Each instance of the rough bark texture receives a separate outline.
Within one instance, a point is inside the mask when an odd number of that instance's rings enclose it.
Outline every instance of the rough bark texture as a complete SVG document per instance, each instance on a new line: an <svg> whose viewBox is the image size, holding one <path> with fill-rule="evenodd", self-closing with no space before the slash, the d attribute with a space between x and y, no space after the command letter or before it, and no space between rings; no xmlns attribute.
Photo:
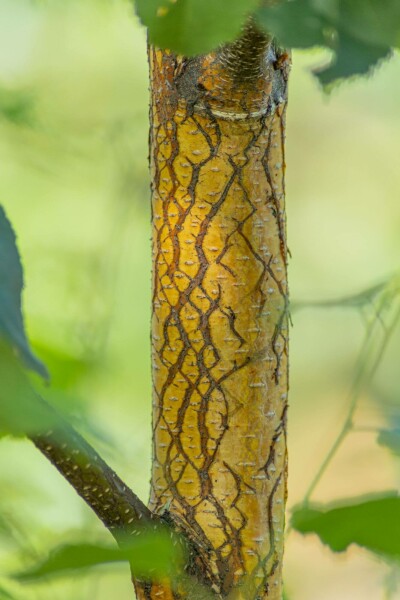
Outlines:
<svg viewBox="0 0 400 600"><path fill-rule="evenodd" d="M281 577L287 466L286 425L288 374L287 259L284 202L284 141L288 57L278 52L274 45L250 25L239 41L209 56L188 59L150 48L152 108L151 113L151 163L153 187L154 262L153 283L153 399L154 455L150 509L167 514L191 539L196 552L194 559L214 593L220 597L279 600L282 596ZM168 586L147 587L139 597L157 599L174 597Z"/></svg>

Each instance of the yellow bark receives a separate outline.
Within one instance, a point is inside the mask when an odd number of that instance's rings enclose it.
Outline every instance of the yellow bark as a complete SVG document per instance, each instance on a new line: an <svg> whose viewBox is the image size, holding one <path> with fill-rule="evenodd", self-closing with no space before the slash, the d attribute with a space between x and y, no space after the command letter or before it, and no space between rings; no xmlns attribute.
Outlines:
<svg viewBox="0 0 400 600"><path fill-rule="evenodd" d="M287 56L277 55L272 44L251 27L239 42L211 55L191 60L151 48L150 53L152 96L151 160L153 203L153 319L152 330L154 394L153 401L154 447L150 508L158 513L166 510L191 541L206 582L218 597L280 600L287 470L286 427L288 376L287 260L284 201L284 143L287 69ZM150 599L174 597L168 586L148 587L138 595Z"/></svg>

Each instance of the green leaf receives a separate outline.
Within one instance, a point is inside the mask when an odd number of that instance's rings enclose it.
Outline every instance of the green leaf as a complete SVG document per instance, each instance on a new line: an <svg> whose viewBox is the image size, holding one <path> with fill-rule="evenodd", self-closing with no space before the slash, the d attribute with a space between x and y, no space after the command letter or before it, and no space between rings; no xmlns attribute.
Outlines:
<svg viewBox="0 0 400 600"><path fill-rule="evenodd" d="M0 86L0 114L2 118L16 125L23 126L29 126L33 125L33 99L31 95L23 91L15 90L9 90Z"/></svg>
<svg viewBox="0 0 400 600"><path fill-rule="evenodd" d="M0 586L0 600L16 600L16 598L15 596L10 594L3 586Z"/></svg>
<svg viewBox="0 0 400 600"><path fill-rule="evenodd" d="M358 39L368 45L385 46L397 46L400 41L400 3L396 0L347 0L340 3L340 29L344 30L355 39Z"/></svg>
<svg viewBox="0 0 400 600"><path fill-rule="evenodd" d="M292 48L308 48L314 46L321 46L326 45L326 35L324 31L328 24L326 18L317 11L310 5L309 0L296 0L289 3L285 3L272 7L261 8L257 13L257 19L263 27L277 37L280 43L284 46Z"/></svg>
<svg viewBox="0 0 400 600"><path fill-rule="evenodd" d="M330 65L322 69L317 69L313 72L318 78L322 85L327 86L336 80L348 78L357 75L363 75L367 74L383 60L391 55L391 50L390 46L384 46L382 47L364 43L353 38L342 32L340 35L335 57Z"/></svg>
<svg viewBox="0 0 400 600"><path fill-rule="evenodd" d="M20 581L36 581L46 577L69 576L74 572L86 570L90 568L124 562L130 562L135 576L142 577L162 578L174 572L182 563L183 558L179 547L173 545L169 532L165 531L157 531L143 530L140 534L129 540L129 546L123 550L115 547L98 544L89 544L85 543L61 545L50 553L43 562L13 576Z"/></svg>
<svg viewBox="0 0 400 600"><path fill-rule="evenodd" d="M17 436L39 433L51 429L56 422L56 416L41 400L34 391L15 354L14 349L0 339L0 436L10 434Z"/></svg>
<svg viewBox="0 0 400 600"><path fill-rule="evenodd" d="M392 48L400 45L400 2L395 0L292 0L278 3L274 6L256 0L136 0L137 12L143 23L148 27L150 42L163 48L168 48L179 53L190 55L205 53L237 37L248 15L253 14L260 25L269 33L275 36L283 46L294 48L326 47L334 51L334 56L331 63L316 73L321 83L326 86L333 81L367 73L384 58L390 56Z"/></svg>
<svg viewBox="0 0 400 600"><path fill-rule="evenodd" d="M10 526L9 518L4 515L0 514L0 537L9 539L13 537L12 526Z"/></svg>
<svg viewBox="0 0 400 600"><path fill-rule="evenodd" d="M400 456L400 429L396 429L392 430L384 430L379 433L377 440L379 444L386 447L392 451L396 455Z"/></svg>
<svg viewBox="0 0 400 600"><path fill-rule="evenodd" d="M384 1L378 0L292 0L273 7L265 7L258 10L256 16L262 27L276 36L282 45L294 48L307 48L320 45L334 51L334 56L330 65L315 72L321 83L325 86L336 80L369 73L383 59L391 55L392 48L400 44L400 2L393 0Z"/></svg>
<svg viewBox="0 0 400 600"><path fill-rule="evenodd" d="M33 346L39 352L51 373L52 383L52 388L60 389L64 391L74 390L75 386L87 377L93 373L97 365L95 358L88 356L76 356L51 344L35 339L31 341Z"/></svg>
<svg viewBox="0 0 400 600"><path fill-rule="evenodd" d="M78 544L74 545L64 545L57 548L41 563L31 568L17 574L15 578L21 581L36 580L42 579L43 577L64 575L71 571L82 570L99 565L110 564L118 562L123 562L127 560L126 556L117 548L88 544Z"/></svg>
<svg viewBox="0 0 400 600"><path fill-rule="evenodd" d="M23 271L16 243L16 238L11 225L7 218L2 206L0 204L0 338L9 343L20 357L27 367L35 371L43 377L48 379L48 371L42 362L34 356L30 348L25 332L21 304L21 298L23 286Z"/></svg>
<svg viewBox="0 0 400 600"><path fill-rule="evenodd" d="M167 48L178 53L189 56L209 52L221 44L234 40L238 35L248 15L258 7L261 0L136 0L136 10L143 24L148 27L150 42L162 48Z"/></svg>
<svg viewBox="0 0 400 600"><path fill-rule="evenodd" d="M305 507L300 507L294 510L292 516L292 525L295 530L303 534L312 533L317 534L323 543L327 545L335 552L341 552L347 549L351 544L355 544L379 555L391 559L400 560L400 498L394 493L387 493L383 495L367 498L354 499L352 503L345 503L323 508L317 506Z"/></svg>

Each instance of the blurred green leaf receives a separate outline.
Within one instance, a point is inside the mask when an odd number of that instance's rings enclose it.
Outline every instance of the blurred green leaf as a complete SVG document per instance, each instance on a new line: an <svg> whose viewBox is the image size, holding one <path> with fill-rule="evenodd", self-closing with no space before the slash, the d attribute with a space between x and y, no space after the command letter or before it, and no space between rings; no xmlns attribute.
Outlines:
<svg viewBox="0 0 400 600"><path fill-rule="evenodd" d="M381 46L377 46L357 40L342 31L339 36L336 51L335 58L329 66L319 69L314 70L314 74L316 75L323 86L327 86L333 82L357 75L363 75L367 74L383 60L390 57L392 52L391 47L387 45Z"/></svg>
<svg viewBox="0 0 400 600"><path fill-rule="evenodd" d="M9 540L16 541L16 537L14 529L14 524L11 520L9 515L4 515L0 513L0 537Z"/></svg>
<svg viewBox="0 0 400 600"><path fill-rule="evenodd" d="M371 498L362 498L356 499L351 503L338 504L334 506L321 508L316 506L295 508L292 515L292 525L295 530L303 534L310 533L316 533L323 543L327 545L335 552L341 552L347 549L351 544L355 544L377 554L391 559L400 560L400 498L392 492Z"/></svg>
<svg viewBox="0 0 400 600"><path fill-rule="evenodd" d="M400 456L400 429L395 429L393 430L382 430L379 434L377 440L379 444L388 448L395 454Z"/></svg>
<svg viewBox="0 0 400 600"><path fill-rule="evenodd" d="M91 373L96 365L95 360L85 356L75 356L65 351L40 341L33 340L32 345L39 353L43 359L48 369L51 373L52 387L66 391L73 389L80 381Z"/></svg>
<svg viewBox="0 0 400 600"><path fill-rule="evenodd" d="M180 572L183 566L185 559L182 546L176 543L176 539L171 539L171 532L165 529L156 531L152 530L145 530L133 540L129 539L127 541L128 548L127 553L135 576L143 577L150 576L158 578L168 575L173 575Z"/></svg>
<svg viewBox="0 0 400 600"><path fill-rule="evenodd" d="M11 544L22 553L27 552L27 547L28 537L24 528L21 524L19 517L9 510L2 510L2 506L0 506L0 536L5 543ZM6 481L2 480L1 482L3 493L2 495L7 501L9 498Z"/></svg>
<svg viewBox="0 0 400 600"><path fill-rule="evenodd" d="M33 123L33 103L32 96L24 91L14 90L8 90L5 88L0 86L0 115L5 119L17 125L26 125L31 126Z"/></svg>
<svg viewBox="0 0 400 600"><path fill-rule="evenodd" d="M181 564L183 558L178 546L174 546L169 533L165 531L161 532L143 530L139 535L129 540L126 549L122 550L116 547L97 544L65 544L52 551L44 561L13 576L20 581L36 581L45 577L64 576L69 576L72 572L81 571L102 565L107 565L123 562L130 562L135 575L141 577L147 577L160 578L172 573L174 568Z"/></svg>
<svg viewBox="0 0 400 600"><path fill-rule="evenodd" d="M284 47L307 48L315 46L327 47L335 52L330 64L315 73L323 85L327 85L336 80L367 73L383 59L390 56L392 48L400 44L400 3L396 0L389 0L383 3L379 0L331 0L327 2L322 0L294 0L273 6L260 8L256 14L259 23L268 31L275 35Z"/></svg>
<svg viewBox="0 0 400 600"><path fill-rule="evenodd" d="M48 408L35 393L20 365L12 348L0 339L0 435L10 434L20 436L42 432L52 428L56 418Z"/></svg>
<svg viewBox="0 0 400 600"><path fill-rule="evenodd" d="M10 528L7 521L6 517L0 514L0 537L2 538L6 538L6 539L10 537ZM0 435L1 437L1 432Z"/></svg>
<svg viewBox="0 0 400 600"><path fill-rule="evenodd" d="M337 0L338 8L340 5L340 29L346 32L355 39L358 39L366 44L381 46L397 46L400 42L400 3L396 0L359 0Z"/></svg>
<svg viewBox="0 0 400 600"><path fill-rule="evenodd" d="M2 206L0 204L0 337L9 342L21 358L27 367L35 371L43 377L48 379L48 372L43 363L34 356L30 348L25 332L22 313L21 300L23 285L23 271L17 247L15 234Z"/></svg>
<svg viewBox="0 0 400 600"><path fill-rule="evenodd" d="M15 575L15 578L22 581L35 580L50 576L62 576L69 575L70 571L84 570L91 567L119 562L123 562L127 560L126 555L117 548L103 546L90 544L78 544L74 545L64 545L53 550L45 560L39 564Z"/></svg>
<svg viewBox="0 0 400 600"><path fill-rule="evenodd" d="M329 23L325 16L319 12L311 5L309 0L294 0L293 2L280 4L274 7L261 8L257 14L258 20L265 28L276 36L283 46L294 48L308 48L314 46L322 46L326 44L326 36L323 31Z"/></svg>
<svg viewBox="0 0 400 600"><path fill-rule="evenodd" d="M15 596L10 594L3 586L0 586L0 600L17 600Z"/></svg>
<svg viewBox="0 0 400 600"><path fill-rule="evenodd" d="M174 3L169 0L136 0L136 9L141 20L148 28L150 41L157 46L187 55L194 55L208 52L220 45L236 38L248 15L257 8L261 0L179 0Z"/></svg>

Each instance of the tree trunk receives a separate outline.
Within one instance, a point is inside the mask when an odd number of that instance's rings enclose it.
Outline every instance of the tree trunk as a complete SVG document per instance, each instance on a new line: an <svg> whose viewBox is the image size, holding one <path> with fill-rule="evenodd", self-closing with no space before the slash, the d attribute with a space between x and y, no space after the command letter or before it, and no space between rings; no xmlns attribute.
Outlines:
<svg viewBox="0 0 400 600"><path fill-rule="evenodd" d="M288 57L250 23L240 40L212 54L192 60L150 47L151 89L151 165L153 204L153 319L152 332L154 393L153 398L154 449L150 508L169 517L191 539L197 564L210 590L219 597L282 599L282 565L287 466L286 427L288 377L288 323L287 258L284 203L284 142L288 65ZM167 585L139 590L139 597L160 599L173 597Z"/></svg>

